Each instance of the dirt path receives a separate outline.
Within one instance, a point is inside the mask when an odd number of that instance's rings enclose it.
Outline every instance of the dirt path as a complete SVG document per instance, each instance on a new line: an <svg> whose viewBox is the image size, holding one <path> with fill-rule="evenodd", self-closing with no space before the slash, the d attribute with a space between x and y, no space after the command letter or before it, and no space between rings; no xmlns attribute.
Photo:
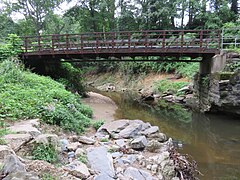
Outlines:
<svg viewBox="0 0 240 180"><path fill-rule="evenodd" d="M117 108L117 107L114 101L110 99L110 98L97 93L92 92L88 92L89 97L87 98L82 99L83 103L88 105L92 108L93 112L93 119L96 120L103 120L106 122L110 122L114 120L114 115Z"/></svg>

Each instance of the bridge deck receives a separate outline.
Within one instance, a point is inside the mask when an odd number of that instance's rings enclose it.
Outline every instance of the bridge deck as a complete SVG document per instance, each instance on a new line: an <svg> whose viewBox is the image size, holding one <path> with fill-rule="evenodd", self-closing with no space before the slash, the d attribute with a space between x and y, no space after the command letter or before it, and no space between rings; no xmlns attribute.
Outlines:
<svg viewBox="0 0 240 180"><path fill-rule="evenodd" d="M155 30L157 31L121 32L111 32L101 33L101 32L77 34L62 34L34 36L28 37L23 37L24 42L23 46L25 51L21 55L22 59L51 58L86 58L84 57L93 58L102 57L104 58L115 57L119 58L124 57L149 56L172 56L176 57L183 56L193 57L212 56L218 53L220 48L221 34L219 30L209 31L211 30L172 30L168 31L162 30Z"/></svg>

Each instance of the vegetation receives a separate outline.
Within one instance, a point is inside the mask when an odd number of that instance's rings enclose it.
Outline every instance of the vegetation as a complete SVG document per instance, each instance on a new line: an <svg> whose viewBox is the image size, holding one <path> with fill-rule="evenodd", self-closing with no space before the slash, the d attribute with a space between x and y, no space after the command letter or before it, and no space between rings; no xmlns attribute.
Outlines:
<svg viewBox="0 0 240 180"><path fill-rule="evenodd" d="M99 1L93 0L82 0L72 7L70 6L62 15L54 14L61 5L66 0L48 0L44 1L34 0L17 0L15 1L2 1L5 3L1 7L0 19L2 20L3 28L0 28L0 34L6 35L9 33L16 33L19 35L31 35L36 34L42 31L43 34L74 33L84 32L103 31L101 32L124 30L138 30L161 29L216 29L221 28L225 25L227 27L232 27L231 24L224 25L227 23L237 23L239 17L238 0L208 0L200 1L194 0L190 1L184 0L174 0L170 1L158 0L135 0L131 1L127 0L103 0ZM16 22L13 21L10 15L17 12L22 14L22 19L20 19ZM72 0L68 0L67 2L72 2Z"/></svg>
<svg viewBox="0 0 240 180"><path fill-rule="evenodd" d="M43 174L42 178L41 176L42 180L56 180L58 179L50 174L46 173L44 174Z"/></svg>
<svg viewBox="0 0 240 180"><path fill-rule="evenodd" d="M65 62L60 64L60 68L58 69L57 70L55 77L57 80L58 81L65 85L68 90L75 92L77 92L82 95L84 94L83 80L82 75L83 74L80 68L77 68L75 67L70 63Z"/></svg>
<svg viewBox="0 0 240 180"><path fill-rule="evenodd" d="M36 160L42 160L46 161L50 163L53 163L57 161L58 159L57 155L57 151L54 146L50 145L38 144L37 143L32 152L33 159Z"/></svg>
<svg viewBox="0 0 240 180"><path fill-rule="evenodd" d="M87 164L88 160L87 161L87 156L85 155L80 155L78 158L78 160L85 164Z"/></svg>
<svg viewBox="0 0 240 180"><path fill-rule="evenodd" d="M10 57L14 57L18 55L21 51L21 39L15 34L9 34L5 41L1 44L1 41L0 44L0 62Z"/></svg>
<svg viewBox="0 0 240 180"><path fill-rule="evenodd" d="M188 84L190 83L186 82L173 82L170 80L161 80L155 83L155 89L159 90L158 91L163 93L169 91L173 93L177 93L177 89L178 90L183 87L187 85Z"/></svg>
<svg viewBox="0 0 240 180"><path fill-rule="evenodd" d="M104 124L104 120L99 120L97 121L92 121L92 127L96 130L97 130Z"/></svg>
<svg viewBox="0 0 240 180"><path fill-rule="evenodd" d="M37 75L30 72L24 69L20 63L7 60L0 63L0 100L1 98L0 107L0 116L5 119L16 119L39 118L46 122L50 124L55 124L60 126L67 130L74 131L78 133L82 132L90 123L90 119L92 112L90 108L81 104L79 97L65 90L63 85L54 81L50 78Z"/></svg>

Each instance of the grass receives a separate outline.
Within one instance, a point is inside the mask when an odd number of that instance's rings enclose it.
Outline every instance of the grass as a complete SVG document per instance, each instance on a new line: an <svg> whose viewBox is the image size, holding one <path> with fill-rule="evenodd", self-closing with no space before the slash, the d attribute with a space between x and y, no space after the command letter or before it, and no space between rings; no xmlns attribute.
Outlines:
<svg viewBox="0 0 240 180"><path fill-rule="evenodd" d="M36 144L32 152L33 158L35 160L42 160L46 161L50 163L53 163L57 161L58 160L57 156L57 152L55 148L53 148L55 147L49 144L49 145L40 144Z"/></svg>
<svg viewBox="0 0 240 180"><path fill-rule="evenodd" d="M29 71L24 69L20 63L7 60L0 63L0 100L1 98L0 107L0 117L7 119L14 120L19 119L40 118L46 123L58 125L67 130L74 131L80 133L84 131L84 128L90 126L90 118L92 115L92 110L88 107L82 104L79 97L66 90L62 84L55 81L48 77L40 76Z"/></svg>
<svg viewBox="0 0 240 180"><path fill-rule="evenodd" d="M173 82L170 80L161 80L157 82L156 82L154 86L154 88L158 91L162 93L167 91L171 91L173 93L177 93L178 90L189 84L188 82Z"/></svg>

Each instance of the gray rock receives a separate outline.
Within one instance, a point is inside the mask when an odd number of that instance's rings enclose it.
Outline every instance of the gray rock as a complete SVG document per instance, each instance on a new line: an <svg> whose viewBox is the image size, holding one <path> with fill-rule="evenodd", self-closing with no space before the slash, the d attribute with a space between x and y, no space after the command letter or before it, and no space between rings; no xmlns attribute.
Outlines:
<svg viewBox="0 0 240 180"><path fill-rule="evenodd" d="M78 141L84 144L93 145L96 141L94 139L84 136L79 136L78 139Z"/></svg>
<svg viewBox="0 0 240 180"><path fill-rule="evenodd" d="M116 179L112 177L107 174L101 174L96 176L95 175L94 180L112 180Z"/></svg>
<svg viewBox="0 0 240 180"><path fill-rule="evenodd" d="M129 120L127 120L121 119L123 120L118 120L110 122L111 123L106 123L99 128L98 131L99 132L103 131L107 131L110 134L117 133L124 129L125 127L129 125Z"/></svg>
<svg viewBox="0 0 240 180"><path fill-rule="evenodd" d="M159 127L157 126L153 126L141 132L141 134L148 136L147 137L152 134L159 132Z"/></svg>
<svg viewBox="0 0 240 180"><path fill-rule="evenodd" d="M138 123L131 123L126 127L124 128L126 129L121 130L114 138L118 139L121 138L131 138L136 137L141 130L142 128L142 124Z"/></svg>
<svg viewBox="0 0 240 180"><path fill-rule="evenodd" d="M6 157L9 155L13 154L14 156L15 154L15 153L9 146L5 145L0 145L0 159L2 162L5 158Z"/></svg>
<svg viewBox="0 0 240 180"><path fill-rule="evenodd" d="M67 149L70 151L75 151L82 145L78 142L73 142L75 143L71 143L67 145Z"/></svg>
<svg viewBox="0 0 240 180"><path fill-rule="evenodd" d="M155 140L158 140L160 142L164 142L168 140L167 136L163 133L156 133L154 134L147 135L149 136L147 137Z"/></svg>
<svg viewBox="0 0 240 180"><path fill-rule="evenodd" d="M151 124L149 123L145 123L141 120L131 120L130 123L134 123L141 124L142 125L142 129L140 130L145 131L143 130L147 129L151 127Z"/></svg>
<svg viewBox="0 0 240 180"><path fill-rule="evenodd" d="M183 101L185 98L185 96L176 96L174 100L177 102L183 102Z"/></svg>
<svg viewBox="0 0 240 180"><path fill-rule="evenodd" d="M136 138L130 143L131 148L137 150L145 148L146 144L147 146L148 141L145 136L141 136Z"/></svg>
<svg viewBox="0 0 240 180"><path fill-rule="evenodd" d="M24 172L20 171L22 172L17 172L9 174L8 176L3 179L4 180L40 180L40 179L35 173L29 172Z"/></svg>
<svg viewBox="0 0 240 180"><path fill-rule="evenodd" d="M120 157L124 154L121 152L115 152L110 154L113 156L111 157L116 158Z"/></svg>
<svg viewBox="0 0 240 180"><path fill-rule="evenodd" d="M32 141L32 136L29 134L8 134L3 137L7 143L14 151L18 151L21 147L21 146L27 144L31 139Z"/></svg>
<svg viewBox="0 0 240 180"><path fill-rule="evenodd" d="M124 175L125 176L134 180L151 180L155 179L151 176L151 174L147 172L140 169L138 169L133 167L129 167L125 170Z"/></svg>
<svg viewBox="0 0 240 180"><path fill-rule="evenodd" d="M69 143L70 142L66 139L61 139L59 142L60 146L62 151L67 151L67 146Z"/></svg>
<svg viewBox="0 0 240 180"><path fill-rule="evenodd" d="M109 153L108 152L106 147L101 146L101 147L88 148L87 151L87 155L88 161L90 165L91 169L95 170L96 171L100 172L100 174L108 176L112 178L115 176L115 171L113 165L113 160L111 154Z"/></svg>
<svg viewBox="0 0 240 180"><path fill-rule="evenodd" d="M68 151L67 156L68 158L72 158L75 157L75 152L73 151L69 152Z"/></svg>
<svg viewBox="0 0 240 180"><path fill-rule="evenodd" d="M22 172L26 172L25 166L19 159L16 155L8 155L4 162L3 169L2 167L1 173L2 175L6 175L17 172L22 171Z"/></svg>
<svg viewBox="0 0 240 180"><path fill-rule="evenodd" d="M154 140L149 141L147 145L146 146L146 150L148 150L150 152L158 152L160 148L161 149L163 147L163 143L161 143L157 140L152 139Z"/></svg>
<svg viewBox="0 0 240 180"><path fill-rule="evenodd" d="M84 155L85 153L84 149L80 148L78 148L75 152L75 156L78 157Z"/></svg>
<svg viewBox="0 0 240 180"><path fill-rule="evenodd" d="M74 161L68 165L67 164L67 169L69 173L79 178L85 179L89 177L90 175L90 173L86 165L83 163L79 161L76 160Z"/></svg>
<svg viewBox="0 0 240 180"><path fill-rule="evenodd" d="M55 134L42 134L40 135L35 138L35 142L38 143L40 143L46 145L51 145L55 147L57 147L59 144L59 139L57 135Z"/></svg>
<svg viewBox="0 0 240 180"><path fill-rule="evenodd" d="M117 145L120 147L123 147L127 145L127 142L126 144L125 139L119 139L114 141L116 144Z"/></svg>
<svg viewBox="0 0 240 180"><path fill-rule="evenodd" d="M116 163L120 164L121 165L128 164L132 164L137 160L137 156L135 155L127 155L127 156L119 158L120 159L117 159Z"/></svg>
<svg viewBox="0 0 240 180"><path fill-rule="evenodd" d="M18 122L17 121L14 125L9 127L9 129L12 133L13 132L21 134L26 134L26 133L30 134L34 137L36 137L42 133L35 127L38 126L39 126L39 120L37 119L33 119L35 120L27 120Z"/></svg>

